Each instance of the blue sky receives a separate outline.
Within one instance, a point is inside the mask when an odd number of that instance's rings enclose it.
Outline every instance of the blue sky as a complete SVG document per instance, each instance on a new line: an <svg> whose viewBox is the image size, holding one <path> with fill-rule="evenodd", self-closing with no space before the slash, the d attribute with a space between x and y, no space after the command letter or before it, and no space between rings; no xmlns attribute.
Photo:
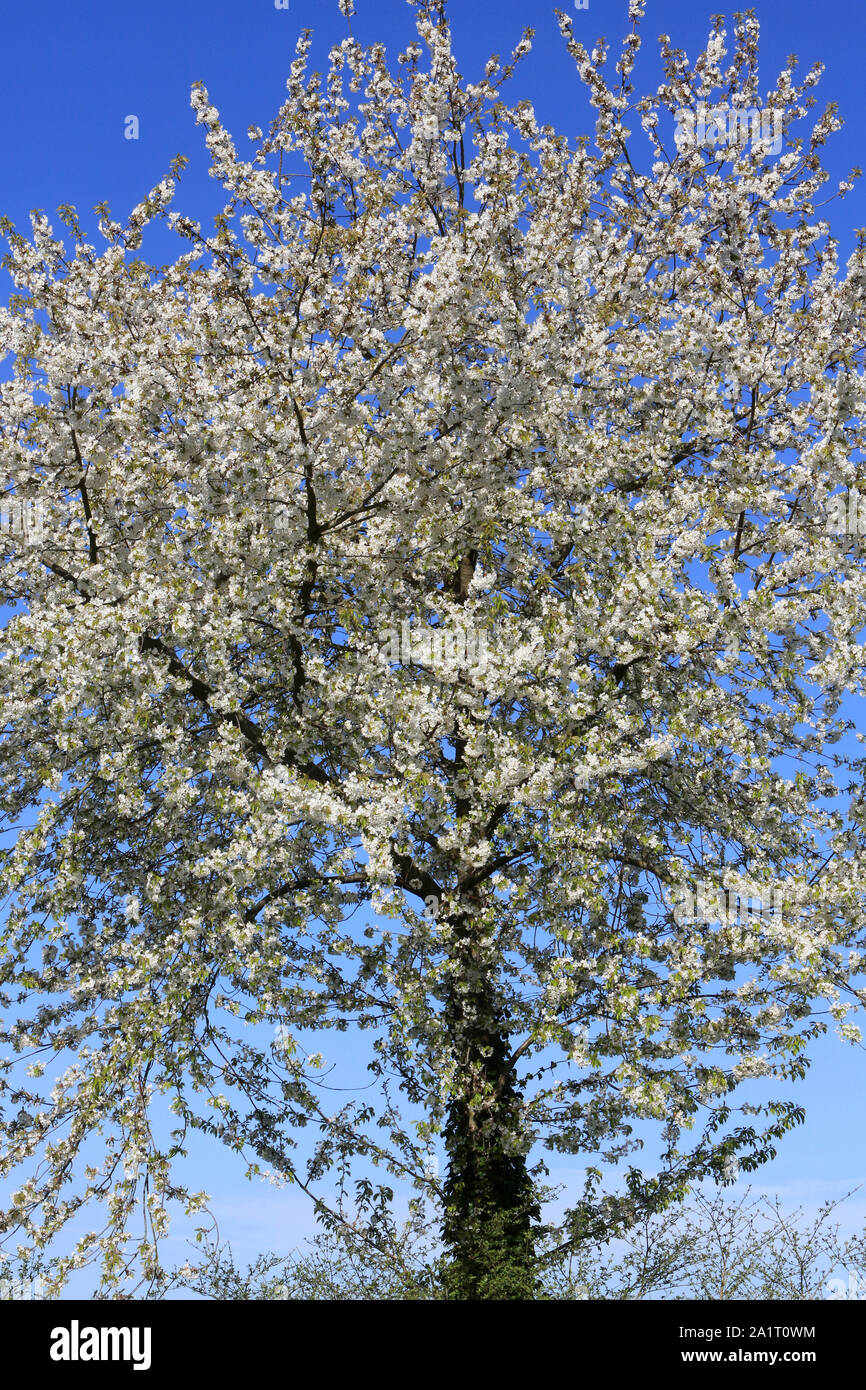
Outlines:
<svg viewBox="0 0 866 1390"><path fill-rule="evenodd" d="M191 157L175 207L203 218L219 201L189 104L190 84L201 79L242 147L248 124L266 126L281 102L298 32L313 27L317 65L323 65L328 46L347 32L335 0L290 0L288 9L277 9L272 0L155 0L126 6L114 0L43 0L39 5L7 7L4 17L4 80L0 94L0 211L26 230L28 209L75 204L96 240L92 206L106 199L119 219L165 174L175 153ZM866 1055L830 1037L817 1049L810 1077L795 1090L808 1112L805 1126L788 1137L755 1185L812 1206L866 1180ZM819 105L835 100L846 125L825 150L825 163L835 180L864 158L863 58L866 53L866 10L859 0L763 0L755 6L761 25L762 84L769 88L788 54L797 52L804 72L819 58L828 69L818 89ZM510 0L452 0L451 15L461 70L471 80L492 51L509 52L527 24L536 27L535 47L513 83L513 94L531 98L540 117L573 136L590 131L583 91L559 36L551 5ZM243 1258L265 1248L288 1249L313 1227L305 1197L242 1181L243 1163L211 1145L198 1145L192 1185L210 1190L222 1231ZM655 36L664 31L692 56L700 49L720 0L648 0L637 87L656 86ZM355 34L363 40L382 39L394 53L413 35L413 15L405 0L356 0ZM601 34L615 43L626 30L627 0L593 0L582 11L561 0L588 46ZM861 183L843 202L831 204L827 214L846 258L853 244L853 229L866 224L866 188ZM845 1223L866 1218L866 1192L850 1207ZM128 116L138 117L139 139L123 136Z"/></svg>
<svg viewBox="0 0 866 1390"><path fill-rule="evenodd" d="M208 185L201 132L194 127L188 103L192 81L203 80L231 128L242 138L250 123L265 126L279 105L298 32L306 26L315 30L317 56L322 60L330 44L345 36L346 24L334 0L289 0L289 9L276 9L273 0L153 0L140 4L119 4L114 0L85 0L75 5L46 0L36 6L8 6L4 18L4 79L0 102L0 201L4 214L22 221L30 208L72 203L87 211L106 197L118 212L135 204L163 175L175 152L200 156L185 176L183 201L197 204ZM762 74L768 86L789 53L797 53L804 71L818 58L828 66L818 97L837 101L848 124L827 148L828 168L841 174L864 155L863 63L866 15L859 1L765 0L756 7L762 26ZM452 21L463 74L471 77L491 51L508 52L526 24L536 27L535 48L515 81L543 117L572 135L585 129L583 92L560 38L549 0L452 0ZM657 70L651 55L656 35L664 31L688 52L696 52L706 37L709 16L722 8L718 0L649 0L644 25L648 78ZM404 0L357 0L354 31L363 40L382 39L394 50L413 34L413 13ZM627 0L590 0L589 9L576 11L568 0L559 7L573 14L577 34L589 43L602 34L613 42L626 30ZM866 223L866 193L858 190L846 201L844 214L835 219L849 228ZM140 119L139 140L124 139L124 120L130 114Z"/></svg>

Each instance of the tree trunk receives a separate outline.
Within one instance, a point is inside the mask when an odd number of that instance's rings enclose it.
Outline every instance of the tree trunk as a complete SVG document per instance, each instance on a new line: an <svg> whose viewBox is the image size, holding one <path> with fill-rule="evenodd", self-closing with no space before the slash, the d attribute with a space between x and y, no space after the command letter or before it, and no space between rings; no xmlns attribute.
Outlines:
<svg viewBox="0 0 866 1390"><path fill-rule="evenodd" d="M464 907L451 919L452 975L445 1003L445 1021L455 1065L455 1079L446 1119L445 1142L448 1155L443 1236L449 1259L446 1268L446 1290L452 1300L533 1299L536 1291L532 1222L541 1215L527 1164L519 1095L515 1084L505 1006L496 985L497 951L481 923L480 898L471 890L463 897ZM458 823L468 821L472 807L471 797L461 782L466 769L466 737L458 726L454 733L455 812ZM460 559L453 576L453 591L458 604L465 605L478 559L478 551L470 548Z"/></svg>
<svg viewBox="0 0 866 1390"><path fill-rule="evenodd" d="M448 1156L443 1237L450 1258L445 1270L448 1298L466 1300L535 1298L533 1222L541 1215L533 1182L528 1170L519 1095L515 1083L502 1004L489 972L484 970L480 946L467 930L455 934L456 971L444 1011L458 1069L444 1133Z"/></svg>

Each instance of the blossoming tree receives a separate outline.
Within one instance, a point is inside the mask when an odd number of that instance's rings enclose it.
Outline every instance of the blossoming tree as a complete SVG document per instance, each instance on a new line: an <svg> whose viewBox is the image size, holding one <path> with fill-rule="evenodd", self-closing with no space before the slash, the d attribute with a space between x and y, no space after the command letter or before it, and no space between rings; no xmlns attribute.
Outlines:
<svg viewBox="0 0 866 1390"><path fill-rule="evenodd" d="M761 105L782 121L785 143L684 141L682 112L758 105L756 21L738 17L729 61L721 20L694 67L663 37L664 83L643 100L632 89L641 2L610 79L604 45L588 55L561 15L563 37L597 113L595 141L570 142L499 91L530 43L467 83L455 64L444 5L417 4L418 37L391 71L383 47L341 42L324 77L308 72L309 34L301 37L281 112L242 158L202 85L191 98L227 202L212 232L171 209L182 160L122 225L102 206L98 250L67 208L68 247L39 214L27 239L6 225L16 294L0 317L0 340L14 367L0 387L0 442L8 501L40 521L3 530L2 809L11 836L2 855L3 1170L15 1183L1 1220L6 1239L54 1249L86 1203L104 1206L104 1226L67 1247L57 1275L100 1257L107 1288L122 1287L134 1263L153 1273L172 1201L202 1206L172 1162L198 1128L313 1195L321 1215L373 1241L394 1185L426 1194L438 1209L453 1298L533 1297L541 1216L550 1249L618 1230L681 1196L692 1181L758 1165L802 1112L788 1100L736 1105L741 1080L802 1075L807 1041L858 1003L863 807L841 795L860 762L848 749L843 693L861 693L864 566L858 540L826 526L827 504L861 477L865 262L860 244L844 270L815 206L827 181L818 150L839 123L831 109L798 136L819 72L784 71ZM335 1114L312 1042L337 1030L372 1072ZM705 881L773 895L773 911L686 913L681 903ZM587 1180L556 1218L541 1207L544 1151L578 1156ZM156 268L134 256L150 224L164 219L180 240L176 260ZM358 1175L357 1205L332 1197L335 1173ZM428 1161L439 1135L448 1163L441 1182ZM629 1160L612 1187L603 1169Z"/></svg>

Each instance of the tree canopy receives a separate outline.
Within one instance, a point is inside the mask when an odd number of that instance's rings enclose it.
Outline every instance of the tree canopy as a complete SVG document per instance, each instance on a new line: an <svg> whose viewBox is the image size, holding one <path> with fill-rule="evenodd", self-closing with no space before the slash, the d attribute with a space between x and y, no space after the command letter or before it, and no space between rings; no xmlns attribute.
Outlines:
<svg viewBox="0 0 866 1390"><path fill-rule="evenodd" d="M859 540L827 526L831 501L862 480L865 261L862 239L844 269L819 207L827 181L819 149L840 122L832 109L810 118L818 67L798 80L792 64L760 95L755 17L737 16L731 47L720 19L695 64L662 36L663 83L640 99L632 83L643 3L631 0L631 27L612 72L605 44L589 55L561 14L562 36L598 115L594 139L569 140L502 93L532 38L471 82L459 75L444 3L417 4L418 37L391 68L384 47L343 40L323 76L309 70L311 34L301 35L279 115L242 156L200 83L191 98L226 204L210 230L173 208L182 159L123 223L101 206L97 249L67 207L65 243L39 213L27 238L5 224L16 294L0 315L0 343L14 370L0 386L0 445L10 504L38 508L39 525L3 531L2 814L15 842L2 852L3 1171L17 1186L0 1222L7 1239L54 1246L86 1203L102 1204L106 1224L70 1247L60 1274L97 1257L109 1288L157 1265L171 1202L201 1207L173 1163L196 1128L313 1195L325 1220L351 1222L374 1245L396 1185L428 1198L439 1212L453 1298L533 1297L538 1223L563 1250L627 1229L707 1175L756 1167L803 1112L788 1099L738 1105L741 1080L798 1076L828 1010L851 1038L863 933L861 757L852 752L844 696L861 694L865 572ZM682 114L719 107L771 111L785 137L705 144L681 138ZM310 1039L346 1032L370 1073L335 1113ZM543 1157L553 1151L588 1163L586 1183L557 1218L543 1205ZM682 910L705 884L773 904L744 912ZM135 255L156 222L177 233L176 258L154 266ZM178 1119L170 1137L151 1117L166 1102ZM441 1135L448 1167L440 1181L428 1160ZM335 1174L355 1174L360 1186L334 1201ZM636 1166L652 1123L659 1154Z"/></svg>

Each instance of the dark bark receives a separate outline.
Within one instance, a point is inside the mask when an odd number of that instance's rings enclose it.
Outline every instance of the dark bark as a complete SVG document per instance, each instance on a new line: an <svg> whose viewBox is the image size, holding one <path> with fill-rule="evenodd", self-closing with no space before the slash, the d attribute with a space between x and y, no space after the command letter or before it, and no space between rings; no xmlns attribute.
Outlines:
<svg viewBox="0 0 866 1390"><path fill-rule="evenodd" d="M451 1097L444 1134L449 1163L445 1187L444 1240L448 1253L445 1278L449 1298L464 1300L535 1298L533 1223L540 1215L534 1184L527 1168L519 1093L510 1056L504 1010L484 965L482 950L468 927L456 936L454 984L446 1004L446 1019L455 1054L459 1090Z"/></svg>
<svg viewBox="0 0 866 1390"><path fill-rule="evenodd" d="M449 1298L463 1300L532 1299L535 1295L533 1223L540 1213L526 1158L520 1100L510 1053L507 1013L496 982L497 950L483 928L482 904L470 872L461 876L460 894L464 907L452 920L452 984L445 1002L445 1020L455 1063L455 1085L446 1116L445 1141L448 1156L443 1237L448 1255L444 1277ZM455 790L455 813L458 823L470 824L473 808L472 794L463 780L466 769L466 737L456 725L452 771ZM461 606L466 603L479 554L473 547L460 557L452 577L454 596Z"/></svg>

